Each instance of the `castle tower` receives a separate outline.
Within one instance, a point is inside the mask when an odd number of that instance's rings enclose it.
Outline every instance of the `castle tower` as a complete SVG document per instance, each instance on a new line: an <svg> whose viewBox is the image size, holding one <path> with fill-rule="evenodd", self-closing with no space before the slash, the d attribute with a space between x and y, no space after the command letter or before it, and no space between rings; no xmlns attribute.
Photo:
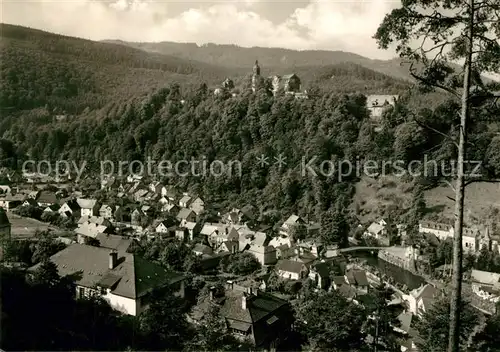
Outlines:
<svg viewBox="0 0 500 352"><path fill-rule="evenodd" d="M256 92L260 78L260 67L258 63L258 60L256 60L254 66L253 66L252 85L252 91L255 92Z"/></svg>

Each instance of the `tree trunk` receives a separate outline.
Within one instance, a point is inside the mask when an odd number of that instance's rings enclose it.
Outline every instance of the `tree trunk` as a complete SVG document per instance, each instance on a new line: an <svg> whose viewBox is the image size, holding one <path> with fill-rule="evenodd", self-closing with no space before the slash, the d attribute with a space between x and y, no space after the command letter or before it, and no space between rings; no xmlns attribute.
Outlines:
<svg viewBox="0 0 500 352"><path fill-rule="evenodd" d="M455 216L453 250L453 273L452 282L453 288L450 305L450 318L449 335L448 352L459 352L460 303L461 299L462 283L462 262L463 258L462 243L462 238L464 214L464 201L465 181L464 164L466 151L467 131L467 124L470 112L469 107L469 103L473 42L474 8L474 0L469 0L468 5L470 9L470 16L467 31L466 47L467 52L465 60L462 99L460 131L460 137L458 149L458 161L457 176L455 188Z"/></svg>

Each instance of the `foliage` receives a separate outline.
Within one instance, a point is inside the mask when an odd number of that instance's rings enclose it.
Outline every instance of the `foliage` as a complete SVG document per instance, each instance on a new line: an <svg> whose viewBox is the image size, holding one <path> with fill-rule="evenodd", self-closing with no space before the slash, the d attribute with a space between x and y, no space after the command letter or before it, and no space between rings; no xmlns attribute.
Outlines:
<svg viewBox="0 0 500 352"><path fill-rule="evenodd" d="M500 328L500 314L497 313L489 317L488 317L482 330L475 334L472 340L472 346L471 350L479 352L495 352L499 351L500 341L500 336L498 332Z"/></svg>
<svg viewBox="0 0 500 352"><path fill-rule="evenodd" d="M415 327L423 341L419 346L422 352L435 352L446 351L447 345L442 341L446 341L449 334L450 306L448 297L438 300L424 313L422 319L416 321ZM461 350L465 349L469 336L472 332L479 321L479 316L475 309L470 306L467 302L461 301L460 312L460 333L459 331Z"/></svg>
<svg viewBox="0 0 500 352"><path fill-rule="evenodd" d="M331 244L337 244L341 247L345 247L347 244L347 239L349 232L349 228L344 212L340 210L335 209L331 209L322 215L321 221L321 225L320 234L321 238L326 245Z"/></svg>
<svg viewBox="0 0 500 352"><path fill-rule="evenodd" d="M256 271L261 268L261 265L257 259L252 253L248 252L242 252L240 253L236 253L222 259L220 264L223 271L226 272L238 275L247 275L252 273Z"/></svg>
<svg viewBox="0 0 500 352"><path fill-rule="evenodd" d="M349 301L335 291L317 296L315 299L303 301L297 308L297 317L300 327L300 331L307 335L309 347L314 351L329 351L352 350L360 347L363 343L364 338L361 329L366 316L362 308Z"/></svg>

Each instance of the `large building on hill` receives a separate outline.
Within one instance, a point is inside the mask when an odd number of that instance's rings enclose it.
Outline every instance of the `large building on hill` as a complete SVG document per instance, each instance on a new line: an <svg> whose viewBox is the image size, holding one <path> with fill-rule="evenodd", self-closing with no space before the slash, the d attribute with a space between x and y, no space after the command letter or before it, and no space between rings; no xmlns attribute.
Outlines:
<svg viewBox="0 0 500 352"><path fill-rule="evenodd" d="M307 98L307 94L301 92L301 81L299 77L294 73L289 74L281 76L279 75L274 75L270 76L265 79L261 76L261 69L259 64L257 59L253 68L252 81L251 87L254 93L264 84L271 91L274 96L281 90L286 94L291 94L298 98Z"/></svg>
<svg viewBox="0 0 500 352"><path fill-rule="evenodd" d="M289 74L282 76L276 75L272 77L272 88L274 96L281 88L286 93L299 93L301 90L301 83L300 79L296 74L292 73L293 74Z"/></svg>
<svg viewBox="0 0 500 352"><path fill-rule="evenodd" d="M60 277L70 277L75 285L77 298L98 295L105 299L115 309L123 313L134 316L138 315L148 307L151 291L169 288L182 297L184 296L184 276L169 271L158 265L133 254L101 247L78 244L73 244L49 258L57 267ZM36 270L40 264L33 266L29 271Z"/></svg>
<svg viewBox="0 0 500 352"><path fill-rule="evenodd" d="M399 97L398 95L368 95L367 98L367 107L370 112L372 118L377 119L381 118L384 111L386 111L389 106L394 106Z"/></svg>

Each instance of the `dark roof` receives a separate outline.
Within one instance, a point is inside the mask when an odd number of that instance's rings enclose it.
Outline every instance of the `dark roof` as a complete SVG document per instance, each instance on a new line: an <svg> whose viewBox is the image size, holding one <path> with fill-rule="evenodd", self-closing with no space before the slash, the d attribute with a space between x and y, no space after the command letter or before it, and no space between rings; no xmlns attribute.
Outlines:
<svg viewBox="0 0 500 352"><path fill-rule="evenodd" d="M356 285L363 286L368 286L369 284L368 280L366 276L366 272L362 270L350 270L350 271L346 273L346 275L350 283L355 283Z"/></svg>
<svg viewBox="0 0 500 352"><path fill-rule="evenodd" d="M97 235L96 239L99 241L99 246L104 248L113 249L118 251L122 251L124 252L128 250L132 243L133 239L122 236L102 233Z"/></svg>
<svg viewBox="0 0 500 352"><path fill-rule="evenodd" d="M120 278L113 283L112 293L124 297L135 299L144 295L154 288L159 287L177 282L183 278L180 274L169 271L158 265L133 254L122 252L118 252L118 261L117 266L113 269L109 269L109 249L79 244L72 244L54 255L49 259L57 265L60 276L73 276L73 280L78 284L87 287L96 287L100 282L108 286L113 281L115 276ZM35 270L39 264L29 269Z"/></svg>
<svg viewBox="0 0 500 352"><path fill-rule="evenodd" d="M276 266L276 269L279 270L285 271L287 272L300 273L304 265L302 262L289 260L288 259L284 259L284 260L279 261Z"/></svg>
<svg viewBox="0 0 500 352"><path fill-rule="evenodd" d="M39 197L38 195L37 202L40 203L57 203L58 200L56 195L54 192L48 191L41 191Z"/></svg>
<svg viewBox="0 0 500 352"><path fill-rule="evenodd" d="M191 209L185 208L181 208L179 212L176 217L179 219L185 219L193 213L194 215L194 213Z"/></svg>
<svg viewBox="0 0 500 352"><path fill-rule="evenodd" d="M243 294L234 295L230 295L227 297L221 310L221 314L227 319L236 320L243 323L252 324L256 323L265 318L271 317L274 313L282 307L288 304L288 302L273 295L259 291L257 295L252 295L247 298L247 309L243 309L242 304Z"/></svg>

